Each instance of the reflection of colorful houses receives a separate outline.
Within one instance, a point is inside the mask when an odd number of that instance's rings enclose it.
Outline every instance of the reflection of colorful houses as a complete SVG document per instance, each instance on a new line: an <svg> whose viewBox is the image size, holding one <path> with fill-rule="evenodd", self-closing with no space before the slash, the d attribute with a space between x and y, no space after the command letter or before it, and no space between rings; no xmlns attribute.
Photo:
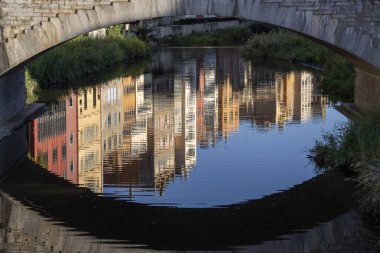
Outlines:
<svg viewBox="0 0 380 253"><path fill-rule="evenodd" d="M66 129L66 100L61 100L56 103L51 105L49 111L37 119L33 120L30 124L30 143L29 141L30 148L29 150L30 154L37 163L43 167L56 174L63 177L66 177L67 158Z"/></svg>
<svg viewBox="0 0 380 253"><path fill-rule="evenodd" d="M101 148L100 113L101 104L100 97L100 87L94 87L90 88L85 88L77 93L78 109L78 147L78 184L89 188L96 193L102 192L103 182L101 159L102 152Z"/></svg>
<svg viewBox="0 0 380 253"><path fill-rule="evenodd" d="M169 182L176 177L181 178L187 177L188 169L196 165L196 143L205 148L215 146L220 136L226 141L230 133L238 129L241 118L247 119L258 126L266 128L275 125L282 129L288 121L298 121L325 114L327 100L314 94L317 78L307 71L279 73L265 69L255 69L249 64L241 64L240 59L228 54L218 56L211 51L200 58L187 60L185 64L172 67L177 73L164 75L148 73L135 77L116 78L97 87L84 88L76 94L71 93L52 106L52 110L31 123L30 155L43 166L55 173L98 193L103 192L103 184L107 187L125 188L131 198L138 192L145 194L162 193Z"/></svg>
<svg viewBox="0 0 380 253"><path fill-rule="evenodd" d="M133 198L133 188L155 188L153 168L151 168L148 150L148 131L147 126L148 118L151 117L151 103L152 99L151 84L151 75L145 74L135 78L127 77L120 79L122 87L122 135L121 146L117 148L117 152L113 151L109 152L103 156L104 172L104 184L109 185L118 185L122 187L126 187L130 189L130 198Z"/></svg>

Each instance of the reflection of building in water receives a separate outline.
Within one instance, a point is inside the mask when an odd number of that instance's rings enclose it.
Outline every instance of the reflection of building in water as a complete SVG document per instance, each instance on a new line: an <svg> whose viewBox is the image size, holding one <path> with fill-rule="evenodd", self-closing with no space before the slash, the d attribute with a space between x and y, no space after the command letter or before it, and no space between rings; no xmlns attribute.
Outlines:
<svg viewBox="0 0 380 253"><path fill-rule="evenodd" d="M173 85L173 80L171 76L162 76L153 78L152 90L153 88L152 105L152 117L149 118L148 123L148 148L150 159L150 163L155 181L155 183L160 189L161 192L167 181L171 179L174 175L175 161L175 148L174 125L174 108Z"/></svg>
<svg viewBox="0 0 380 253"><path fill-rule="evenodd" d="M218 108L219 130L223 140L227 140L228 134L232 131L237 131L239 124L239 104L238 93L233 91L232 86L230 82L230 78L228 77L222 82L224 83L219 83L218 95L219 95L218 101L219 103Z"/></svg>
<svg viewBox="0 0 380 253"><path fill-rule="evenodd" d="M144 74L137 77L126 77L119 79L122 89L121 101L122 107L122 134L121 145L103 156L104 162L104 183L108 185L118 185L121 187L128 187L130 190L129 194L132 196L132 189L135 187L143 188L147 187L150 188L154 187L154 173L151 173L151 167L149 163L148 148L148 117L151 117L151 74Z"/></svg>
<svg viewBox="0 0 380 253"><path fill-rule="evenodd" d="M66 99L66 138L67 160L66 179L74 183L78 184L78 123L78 103L77 96L74 92L70 92Z"/></svg>
<svg viewBox="0 0 380 253"><path fill-rule="evenodd" d="M199 69L198 73L199 77L197 78L198 82L196 107L197 105L197 139L201 147L207 147L210 145L214 146L216 142L218 133L218 89L216 83L216 76L215 69L216 59L214 54L206 54L203 59L203 64Z"/></svg>
<svg viewBox="0 0 380 253"><path fill-rule="evenodd" d="M300 72L296 71L284 73L257 70L253 72L253 115L256 125L260 127L269 127L276 124L282 129L287 121L305 121L312 117L319 115L323 116L325 114L327 101L323 99L316 93L319 83L317 78L310 72L302 71ZM243 96L248 97L249 85L243 89ZM247 106L243 107L247 110ZM245 103L248 100L244 99Z"/></svg>
<svg viewBox="0 0 380 253"><path fill-rule="evenodd" d="M244 87L240 90L239 95L239 102L240 106L239 115L241 120L244 119L249 119L253 120L254 118L253 112L254 100L254 96L252 82L252 65L248 62L243 69L243 81Z"/></svg>
<svg viewBox="0 0 380 253"><path fill-rule="evenodd" d="M66 126L66 103L65 98L50 106L50 110L37 119L33 120L30 124L30 132L29 151L34 160L41 166L58 175L66 178L67 158Z"/></svg>
<svg viewBox="0 0 380 253"><path fill-rule="evenodd" d="M194 166L196 161L196 127L197 119L196 110L197 105L196 88L197 74L195 61L190 61L184 65L180 73L175 75L174 84L175 123L175 166L178 173L187 174L188 169ZM203 99L203 94L201 97L197 99ZM203 108L200 104L198 108Z"/></svg>
<svg viewBox="0 0 380 253"><path fill-rule="evenodd" d="M254 117L256 125L263 127L270 127L271 125L276 123L276 103L277 105L276 96L276 90L275 73L271 71L257 69L259 70L254 70L252 77L254 92L253 90L254 98L254 106L253 104L254 112Z"/></svg>
<svg viewBox="0 0 380 253"><path fill-rule="evenodd" d="M101 102L100 98L101 92L99 87L93 87L91 88L85 88L79 91L77 96L78 106L78 135L79 133L78 142L78 184L86 187L97 193L102 191L103 184L102 177L102 172L101 157L102 153L101 146L101 136L100 125L101 113L100 115L101 107Z"/></svg>
<svg viewBox="0 0 380 253"><path fill-rule="evenodd" d="M295 76L294 91L294 110L293 119L303 122L313 117L320 116L324 117L326 109L326 99L321 99L321 97L316 94L317 89L319 85L319 81L312 73L304 71L294 73Z"/></svg>
<svg viewBox="0 0 380 253"><path fill-rule="evenodd" d="M56 103L51 105L49 111L37 119L33 120L30 124L30 128L29 151L32 158L43 167L56 174L74 183L78 183L78 153L77 130L77 106L76 95L70 91L69 95L62 98Z"/></svg>
<svg viewBox="0 0 380 253"><path fill-rule="evenodd" d="M35 160L55 173L97 192L103 192L103 183L108 188L114 187L125 188L130 198L139 193L158 192L162 193L168 182L176 176L187 177L189 169L195 166L197 140L201 148L215 146L219 137L226 141L231 131L238 130L240 118L249 120L259 128L269 128L274 125L282 129L287 122L295 121L299 122L314 117L324 117L326 109L326 99L315 94L319 81L311 72L301 71L283 73L255 67L249 63L242 62L240 58L228 51L221 53L210 50L201 55L194 56L177 52L176 58L168 53L162 57L159 71L175 71L167 74L158 74L154 71L134 77L122 77L106 82L101 86L82 89L76 94L71 93L55 105L52 106L52 110L33 122L31 128L30 151ZM177 58L186 60L177 65L171 63Z"/></svg>

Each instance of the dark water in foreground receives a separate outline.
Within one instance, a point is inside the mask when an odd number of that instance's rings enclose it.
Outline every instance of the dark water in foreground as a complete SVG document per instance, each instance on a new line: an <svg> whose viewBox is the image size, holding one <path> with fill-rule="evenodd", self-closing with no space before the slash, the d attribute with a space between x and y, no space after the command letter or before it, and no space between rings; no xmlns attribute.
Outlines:
<svg viewBox="0 0 380 253"><path fill-rule="evenodd" d="M49 111L32 122L18 133L28 139L29 158L22 162L1 188L1 226L2 242L0 249L6 252L117 252L132 251L173 250L237 250L255 252L375 252L375 239L355 211L355 187L340 175L332 173L318 175L306 157L307 151L321 135L346 119L330 105L328 98L320 95L320 75L304 69L285 70L247 62L240 58L237 49L163 49L156 52L151 63L141 75L115 77L99 84L83 88L66 90L51 103Z"/></svg>

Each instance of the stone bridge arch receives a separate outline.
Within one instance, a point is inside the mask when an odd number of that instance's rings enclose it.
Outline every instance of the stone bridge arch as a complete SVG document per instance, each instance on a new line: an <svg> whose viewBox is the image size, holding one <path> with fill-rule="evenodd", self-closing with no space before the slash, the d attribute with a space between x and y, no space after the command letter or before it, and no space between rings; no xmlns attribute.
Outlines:
<svg viewBox="0 0 380 253"><path fill-rule="evenodd" d="M0 5L0 76L23 64L31 58L57 45L77 36L93 30L120 23L152 18L190 14L213 14L263 22L286 28L315 39L344 52L359 66L380 73L380 0L116 0L1 0Z"/></svg>

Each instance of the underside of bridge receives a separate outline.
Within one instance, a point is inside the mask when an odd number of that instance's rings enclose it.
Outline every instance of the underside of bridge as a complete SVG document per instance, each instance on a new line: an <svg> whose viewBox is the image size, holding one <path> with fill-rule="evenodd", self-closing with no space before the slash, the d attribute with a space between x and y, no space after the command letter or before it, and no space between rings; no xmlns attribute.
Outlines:
<svg viewBox="0 0 380 253"><path fill-rule="evenodd" d="M372 65L372 70L380 70L380 0L248 0L120 0L116 1L108 0L72 0L68 1L56 0L47 1L43 0L5 0L0 2L0 75L23 63L32 57L74 37L94 30L116 24L138 20L169 16L176 16L188 14L212 14L258 21L280 26L319 40L344 52L356 62L367 63L366 70Z"/></svg>

